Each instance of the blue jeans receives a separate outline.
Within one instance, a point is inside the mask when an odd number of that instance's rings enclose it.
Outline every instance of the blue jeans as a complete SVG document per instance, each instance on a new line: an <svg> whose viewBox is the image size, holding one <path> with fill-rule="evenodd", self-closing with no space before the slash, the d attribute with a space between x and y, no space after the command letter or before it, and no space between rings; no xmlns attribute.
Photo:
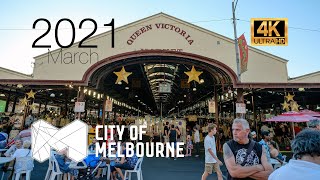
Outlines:
<svg viewBox="0 0 320 180"><path fill-rule="evenodd" d="M200 155L200 143L198 141L196 144L195 142L195 147L196 153L194 154L199 155Z"/></svg>

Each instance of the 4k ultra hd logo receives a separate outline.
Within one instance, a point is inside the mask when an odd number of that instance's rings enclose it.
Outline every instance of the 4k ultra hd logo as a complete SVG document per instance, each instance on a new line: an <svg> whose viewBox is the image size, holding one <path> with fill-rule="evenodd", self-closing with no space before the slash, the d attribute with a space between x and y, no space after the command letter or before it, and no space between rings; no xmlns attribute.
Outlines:
<svg viewBox="0 0 320 180"><path fill-rule="evenodd" d="M288 44L288 19L286 18L251 18L251 45L256 46L287 46Z"/></svg>

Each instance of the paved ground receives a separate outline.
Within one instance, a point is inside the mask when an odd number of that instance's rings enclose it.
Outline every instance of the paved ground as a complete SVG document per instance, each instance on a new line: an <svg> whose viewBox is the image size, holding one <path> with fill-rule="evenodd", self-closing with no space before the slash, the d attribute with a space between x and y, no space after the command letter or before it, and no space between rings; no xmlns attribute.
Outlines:
<svg viewBox="0 0 320 180"><path fill-rule="evenodd" d="M200 180L204 169L204 156L198 158L192 157L181 158L175 161L172 159L169 160L165 158L144 158L144 161L142 167L143 176L144 180L174 180L178 179L189 180ZM31 180L43 180L48 166L48 162L42 163L42 164L35 162L35 168L32 173ZM226 170L225 166L222 166L222 170L223 174L226 174ZM207 179L216 179L216 175L214 174ZM135 175L133 175L131 180L135 180L137 179ZM99 178L102 179L107 179L105 178Z"/></svg>
<svg viewBox="0 0 320 180"><path fill-rule="evenodd" d="M199 158L191 157L180 158L175 161L173 159L159 158L144 158L142 168L143 176L144 180L174 180L178 179L189 180L200 180L204 169L204 158L203 154ZM41 163L41 164L35 161L35 167L32 173L31 180L43 180L45 176L48 166L48 162ZM221 169L225 177L226 175L226 168L224 164ZM208 179L216 179L216 174L213 174L208 177ZM291 158L291 153L283 153L290 158ZM133 175L132 180L137 180L136 175ZM218 159L223 160L221 154L220 154ZM106 179L105 177L99 179Z"/></svg>

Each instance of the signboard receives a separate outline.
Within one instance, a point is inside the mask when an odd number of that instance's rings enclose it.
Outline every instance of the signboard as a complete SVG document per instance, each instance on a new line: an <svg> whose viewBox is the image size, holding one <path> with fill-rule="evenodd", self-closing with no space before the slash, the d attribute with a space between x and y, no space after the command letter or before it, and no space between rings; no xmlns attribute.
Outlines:
<svg viewBox="0 0 320 180"><path fill-rule="evenodd" d="M139 79L134 78L133 80L132 78L132 88L141 88L141 80Z"/></svg>
<svg viewBox="0 0 320 180"><path fill-rule="evenodd" d="M181 82L180 86L181 84L181 88L187 89L190 88L190 83L188 83L188 79L182 79Z"/></svg>
<svg viewBox="0 0 320 180"><path fill-rule="evenodd" d="M159 86L159 93L171 93L171 85L168 83L160 83Z"/></svg>
<svg viewBox="0 0 320 180"><path fill-rule="evenodd" d="M113 107L113 104L111 100L106 100L105 111L107 112L111 112Z"/></svg>
<svg viewBox="0 0 320 180"><path fill-rule="evenodd" d="M14 127L18 129L22 128L23 126L24 121L24 117L22 116L15 116L14 119Z"/></svg>
<svg viewBox="0 0 320 180"><path fill-rule="evenodd" d="M236 103L236 113L238 113L245 114L246 112L246 105L243 103Z"/></svg>
<svg viewBox="0 0 320 180"><path fill-rule="evenodd" d="M215 113L215 104L214 100L209 100L208 103L209 113Z"/></svg>
<svg viewBox="0 0 320 180"><path fill-rule="evenodd" d="M0 100L0 112L5 112L6 102L7 101Z"/></svg>
<svg viewBox="0 0 320 180"><path fill-rule="evenodd" d="M85 110L85 102L75 102L75 108L74 112L84 112Z"/></svg>
<svg viewBox="0 0 320 180"><path fill-rule="evenodd" d="M197 121L197 115L188 115L187 117L189 121Z"/></svg>

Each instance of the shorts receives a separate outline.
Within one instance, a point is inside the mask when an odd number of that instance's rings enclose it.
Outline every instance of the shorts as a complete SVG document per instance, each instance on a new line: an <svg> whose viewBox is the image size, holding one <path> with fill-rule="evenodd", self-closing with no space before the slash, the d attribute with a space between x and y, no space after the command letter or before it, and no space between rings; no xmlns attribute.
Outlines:
<svg viewBox="0 0 320 180"><path fill-rule="evenodd" d="M119 164L121 163L117 163L113 166L116 168L119 168L125 170L133 170L134 168L135 167L131 167L128 163Z"/></svg>
<svg viewBox="0 0 320 180"><path fill-rule="evenodd" d="M173 143L173 147L176 148L177 148L177 142L171 141L169 142L170 146L172 142Z"/></svg>
<svg viewBox="0 0 320 180"><path fill-rule="evenodd" d="M166 136L162 136L164 137L164 143L170 142L169 141L169 137Z"/></svg>
<svg viewBox="0 0 320 180"><path fill-rule="evenodd" d="M114 166L110 166L110 171L112 172L116 171L115 167Z"/></svg>
<svg viewBox="0 0 320 180"><path fill-rule="evenodd" d="M215 172L221 171L220 168L220 167L218 163L205 163L205 172L209 173L207 174L212 174L213 170Z"/></svg>

